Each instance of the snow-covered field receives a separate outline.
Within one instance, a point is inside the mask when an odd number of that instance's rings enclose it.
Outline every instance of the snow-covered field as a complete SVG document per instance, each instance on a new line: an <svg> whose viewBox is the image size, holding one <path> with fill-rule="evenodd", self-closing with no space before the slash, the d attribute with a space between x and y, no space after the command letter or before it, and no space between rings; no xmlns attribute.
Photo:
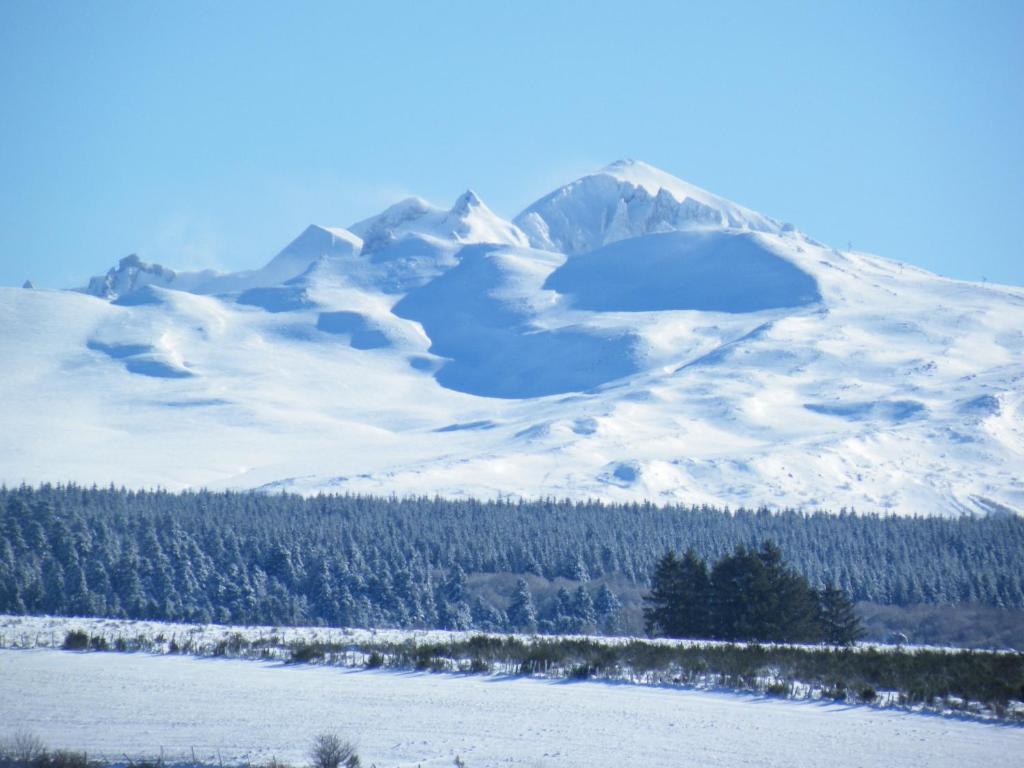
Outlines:
<svg viewBox="0 0 1024 768"><path fill-rule="evenodd" d="M144 755L189 756L232 762L277 757L301 763L313 735L332 730L356 740L365 765L389 766L444 766L460 754L470 766L677 767L800 766L917 768L939 766L1019 766L1024 749L1024 729L834 704L798 703L743 695L599 683L357 670L139 654L83 654L49 650L0 651L0 736L27 729L54 747L78 748L113 758Z"/></svg>
<svg viewBox="0 0 1024 768"><path fill-rule="evenodd" d="M260 488L274 490L584 498L919 513L1024 511L1024 288L957 282L883 258L826 247L796 230L637 162L619 162L560 188L506 222L470 192L446 210L412 198L348 229L311 226L262 269L230 275L173 273L131 258L92 284L94 294L0 288L0 403L0 482L64 481L151 487Z"/></svg>
<svg viewBox="0 0 1024 768"><path fill-rule="evenodd" d="M61 650L70 632L83 633L92 642L103 641L103 648L114 652L292 663L298 650L320 649L303 659L302 663L347 670L367 668L373 655L379 656L378 666L401 671L424 669L457 673L522 676L550 680L575 680L574 669L592 657L572 650L573 645L620 647L632 644L686 648L739 648L747 644L708 640L570 635L564 636L489 634L481 632L413 629L372 629L296 626L246 626L74 617L0 615L0 650ZM624 660L590 671L590 677L607 683L706 691L763 692L782 683L787 700L826 703L836 700L827 683L818 678L781 673L771 662L763 665L739 681L724 668L705 666L702 671L681 665L633 665ZM950 695L925 702L907 703L899 690L876 686L870 706L921 714L944 715L992 721L1024 723L1024 702L1012 701L998 710L991 704ZM902 654L956 652L960 649L929 646L858 643L844 651ZM517 650L470 650L475 639L518 640ZM548 661L523 673L523 648L537 648ZM768 644L759 648L785 648L813 655L829 649L821 645ZM548 645L569 651L556 660L542 648ZM473 660L479 655L486 663L486 669L474 669ZM842 700L862 703L854 691ZM415 650L426 648L429 658L424 662Z"/></svg>

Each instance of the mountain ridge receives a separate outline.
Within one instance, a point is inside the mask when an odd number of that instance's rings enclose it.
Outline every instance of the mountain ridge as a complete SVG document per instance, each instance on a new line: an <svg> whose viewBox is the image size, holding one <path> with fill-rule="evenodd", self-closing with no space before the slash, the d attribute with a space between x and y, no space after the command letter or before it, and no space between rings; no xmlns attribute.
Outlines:
<svg viewBox="0 0 1024 768"><path fill-rule="evenodd" d="M828 248L794 229L637 161L620 161L543 196L511 221L500 218L470 189L445 210L413 197L346 228L311 225L263 267L241 273L176 272L133 257L90 284L102 297L64 291L0 289L0 310L9 330L0 347L15 373L0 385L7 404L1 480L11 483L59 479L151 485L478 495L562 496L746 506L846 508L921 514L1024 512L1024 297L1022 289L954 281L872 255Z"/></svg>

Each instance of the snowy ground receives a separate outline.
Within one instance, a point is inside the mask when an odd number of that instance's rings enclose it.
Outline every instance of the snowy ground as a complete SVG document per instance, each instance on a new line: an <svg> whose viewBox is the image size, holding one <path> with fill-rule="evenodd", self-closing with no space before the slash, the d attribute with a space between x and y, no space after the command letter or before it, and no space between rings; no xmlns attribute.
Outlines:
<svg viewBox="0 0 1024 768"><path fill-rule="evenodd" d="M181 644L187 640L199 655L209 654L217 644L238 636L251 643L258 641L261 646L284 648L296 642L362 645L401 643L411 641L418 644L460 642L475 636L489 634L474 630L460 631L416 629L374 629L303 626L251 626L208 624L195 624L142 620L55 616L35 616L0 614L0 648L17 649L60 648L68 630L82 630L91 636L104 637L112 647L117 638L131 640L143 638L164 649L172 639ZM694 646L743 645L723 641L592 635L561 636L557 635L511 635L504 633L490 636L505 637L514 636L524 640L554 640L566 637L579 637L609 645L623 644L639 640L650 644ZM854 649L869 649L881 651L950 650L939 646L858 643Z"/></svg>
<svg viewBox="0 0 1024 768"><path fill-rule="evenodd" d="M449 766L457 753L471 766L673 766L761 766L892 766L1017 766L1024 751L1024 729L831 704L798 703L741 695L589 682L556 682L530 679L346 670L256 662L138 654L83 654L49 650L0 651L0 735L29 729L53 747L77 748L113 758L157 753L218 759L228 762L277 757L301 763L311 736L330 729L355 739L365 763L381 766Z"/></svg>

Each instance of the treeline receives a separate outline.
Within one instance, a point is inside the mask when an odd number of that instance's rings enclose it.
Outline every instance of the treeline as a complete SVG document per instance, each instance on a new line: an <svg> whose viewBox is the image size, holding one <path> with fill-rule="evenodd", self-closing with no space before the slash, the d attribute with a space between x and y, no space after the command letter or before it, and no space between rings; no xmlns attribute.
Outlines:
<svg viewBox="0 0 1024 768"><path fill-rule="evenodd" d="M863 629L848 597L832 583L819 591L810 586L807 579L785 564L778 546L766 540L757 551L740 545L734 552L719 559L712 568L690 548L681 559L671 550L657 563L644 611L645 625L648 634L677 638L700 638L736 641L785 642L826 642L839 645L851 645L863 636Z"/></svg>
<svg viewBox="0 0 1024 768"><path fill-rule="evenodd" d="M614 631L621 620L619 596L642 592L664 551L689 549L711 562L741 545L773 539L786 559L817 590L831 583L855 599L895 605L926 603L1024 607L1024 521L1018 518L890 518L867 515L756 511L548 500L524 502L334 496L303 497L252 493L139 492L68 485L0 489L0 611L234 623L518 629L532 625L546 632Z"/></svg>

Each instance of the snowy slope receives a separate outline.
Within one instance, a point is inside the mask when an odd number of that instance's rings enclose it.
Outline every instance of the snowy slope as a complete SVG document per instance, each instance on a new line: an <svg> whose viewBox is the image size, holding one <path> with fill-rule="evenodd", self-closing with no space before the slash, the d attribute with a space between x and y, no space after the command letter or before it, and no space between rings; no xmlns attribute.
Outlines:
<svg viewBox="0 0 1024 768"><path fill-rule="evenodd" d="M412 198L349 228L310 227L263 268L238 274L180 273L133 259L94 283L102 297L69 291L0 289L0 353L7 369L0 379L0 482L73 481L179 488L196 486L399 493L597 497L614 500L838 508L932 514L1024 512L1024 289L954 281L868 254L839 251L641 163L624 161L564 186L505 222L469 191L446 210Z"/></svg>
<svg viewBox="0 0 1024 768"><path fill-rule="evenodd" d="M557 766L566 768L620 765L657 767L792 766L1016 766L1024 744L1024 732L1019 728L891 712L837 704L801 703L742 695L589 682L546 681L524 678L373 671L342 671L331 668L169 656L0 650L0 711L0 739L22 730L37 734L52 748L65 747L116 758L161 755L172 760L192 757L226 763L264 762L272 756L296 765L305 761L307 747L317 733L336 732L354 740L366 766L450 766L458 754L471 766Z"/></svg>

